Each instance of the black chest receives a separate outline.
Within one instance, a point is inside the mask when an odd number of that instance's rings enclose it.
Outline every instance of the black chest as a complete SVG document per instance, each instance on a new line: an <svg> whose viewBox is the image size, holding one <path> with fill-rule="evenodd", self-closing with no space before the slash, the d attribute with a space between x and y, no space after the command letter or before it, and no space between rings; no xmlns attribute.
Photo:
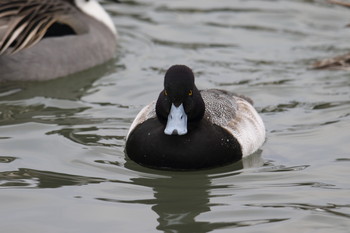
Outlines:
<svg viewBox="0 0 350 233"><path fill-rule="evenodd" d="M241 147L237 140L223 128L203 120L201 122L194 125L189 124L189 130L187 134L182 136L174 135L169 136L164 134L164 125L159 122L157 118L152 118L137 126L129 136L126 145L126 152L129 158L139 164L150 167L162 169L168 169L189 170L222 166L240 160L242 157Z"/></svg>

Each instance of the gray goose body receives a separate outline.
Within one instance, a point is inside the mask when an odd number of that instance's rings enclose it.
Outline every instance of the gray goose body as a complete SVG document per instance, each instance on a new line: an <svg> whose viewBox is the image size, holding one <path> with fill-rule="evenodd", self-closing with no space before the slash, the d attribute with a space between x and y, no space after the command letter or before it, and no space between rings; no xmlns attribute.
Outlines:
<svg viewBox="0 0 350 233"><path fill-rule="evenodd" d="M104 22L84 12L76 6L76 1L62 0L24 0L20 1L6 0L0 0L0 81L43 80L53 79L75 73L106 62L114 57L116 48L116 38L117 34L115 29L111 27L111 19L109 25ZM91 2L98 4L95 0L91 0ZM104 16L108 16L106 12Z"/></svg>

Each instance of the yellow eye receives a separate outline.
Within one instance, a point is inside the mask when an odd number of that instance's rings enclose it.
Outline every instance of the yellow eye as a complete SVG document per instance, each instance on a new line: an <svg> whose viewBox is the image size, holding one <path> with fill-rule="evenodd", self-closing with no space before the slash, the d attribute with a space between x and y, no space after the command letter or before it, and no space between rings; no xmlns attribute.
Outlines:
<svg viewBox="0 0 350 233"><path fill-rule="evenodd" d="M167 96L168 94L166 90L164 90L164 95Z"/></svg>
<svg viewBox="0 0 350 233"><path fill-rule="evenodd" d="M188 94L190 96L192 96L193 92L191 89Z"/></svg>

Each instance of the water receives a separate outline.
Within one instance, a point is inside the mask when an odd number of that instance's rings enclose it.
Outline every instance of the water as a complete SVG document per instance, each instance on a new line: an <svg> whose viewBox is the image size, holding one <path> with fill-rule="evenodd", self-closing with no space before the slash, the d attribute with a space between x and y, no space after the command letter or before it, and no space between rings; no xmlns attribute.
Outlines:
<svg viewBox="0 0 350 233"><path fill-rule="evenodd" d="M350 149L349 145L350 103L349 73L345 71L317 71L309 69L311 63L318 59L349 52L350 30L344 27L350 20L350 13L348 9L330 5L323 1L289 1L285 0L267 1L213 1L185 0L181 1L137 0L120 4L106 3L105 7L111 12L120 34L119 52L117 58L109 63L72 76L46 82L0 84L0 219L1 232L232 232L350 232L350 185L349 181ZM162 88L164 71L172 64L186 64L195 70L198 88L218 88L241 93L251 97L266 123L268 138L261 151L236 164L216 169L191 172L170 172L153 170L141 167L126 158L124 154L125 135L133 119L142 106L155 99Z"/></svg>

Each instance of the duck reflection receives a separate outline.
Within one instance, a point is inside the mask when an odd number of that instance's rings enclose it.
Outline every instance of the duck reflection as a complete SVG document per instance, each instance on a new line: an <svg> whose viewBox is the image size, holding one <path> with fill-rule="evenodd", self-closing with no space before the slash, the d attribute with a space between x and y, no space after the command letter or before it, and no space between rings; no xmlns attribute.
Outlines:
<svg viewBox="0 0 350 233"><path fill-rule="evenodd" d="M114 64L115 60L110 62L73 75L54 80L38 82L8 82L0 84L0 124L5 125L27 123L29 118L31 121L64 124L73 124L64 120L78 113L85 111L90 106L85 106L79 102L91 90L96 80L119 68ZM69 103L67 109L62 103ZM69 100L66 102L62 102L62 100Z"/></svg>
<svg viewBox="0 0 350 233"><path fill-rule="evenodd" d="M47 81L35 82L29 82L31 81L23 82L7 82L3 83L0 87L0 100L12 101L15 100L28 99L39 96L53 98L71 100L78 100L88 92L91 88L96 80L106 75L114 72L118 69L123 68L115 66L116 58L106 63L89 69L75 74L66 76L61 78Z"/></svg>
<svg viewBox="0 0 350 233"><path fill-rule="evenodd" d="M156 200L155 204L152 208L159 216L158 220L159 224L157 229L166 232L183 232L185 229L188 233L188 229L202 229L206 223L204 222L196 221L196 217L202 213L210 211L209 192L211 184L207 175L203 174L190 174L175 174L166 178L157 179L156 182L152 181L147 185L154 185L153 189L155 192L154 196Z"/></svg>
<svg viewBox="0 0 350 233"><path fill-rule="evenodd" d="M211 196L211 190L217 188L224 189L233 184L225 185L218 185L213 183L215 177L231 176L236 175L241 173L243 168L262 166L263 162L260 152L255 154L230 166L209 170L186 172L157 171L140 167L130 160L126 162L125 167L140 172L150 172L156 175L160 175L159 178L142 177L132 179L134 184L149 187L154 190L154 199L152 210L159 216L157 220L159 224L157 229L164 232L175 232L179 233L186 232L209 232L215 229L234 225L236 223L220 223L201 221L197 218L202 214L208 212L212 206L219 205L210 202Z"/></svg>

